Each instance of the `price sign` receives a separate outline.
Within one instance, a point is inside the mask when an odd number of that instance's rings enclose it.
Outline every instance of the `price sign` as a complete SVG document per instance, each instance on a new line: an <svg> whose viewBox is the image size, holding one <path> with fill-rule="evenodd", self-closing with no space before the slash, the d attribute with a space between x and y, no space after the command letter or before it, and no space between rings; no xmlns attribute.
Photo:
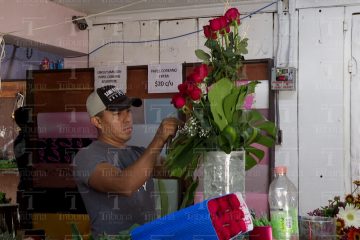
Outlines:
<svg viewBox="0 0 360 240"><path fill-rule="evenodd" d="M177 92L178 90L177 86L182 83L182 64L153 64L148 66L148 93L164 93Z"/></svg>

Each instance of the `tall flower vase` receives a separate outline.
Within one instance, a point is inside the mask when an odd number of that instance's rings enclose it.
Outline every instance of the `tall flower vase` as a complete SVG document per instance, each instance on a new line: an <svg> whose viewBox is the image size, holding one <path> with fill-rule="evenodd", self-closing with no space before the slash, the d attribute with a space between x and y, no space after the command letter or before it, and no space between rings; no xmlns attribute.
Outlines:
<svg viewBox="0 0 360 240"><path fill-rule="evenodd" d="M222 151L210 151L208 152L204 152L203 157L203 189L204 199L208 199L230 193L237 192L245 193L245 151L232 151L229 155Z"/></svg>

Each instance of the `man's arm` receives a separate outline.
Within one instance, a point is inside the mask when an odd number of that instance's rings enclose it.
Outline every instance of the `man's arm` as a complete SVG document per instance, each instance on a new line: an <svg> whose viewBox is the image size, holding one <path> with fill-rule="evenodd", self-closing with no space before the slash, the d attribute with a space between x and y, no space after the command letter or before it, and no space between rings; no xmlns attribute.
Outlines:
<svg viewBox="0 0 360 240"><path fill-rule="evenodd" d="M177 128L179 124L179 120L174 118L168 118L163 121L149 146L136 162L122 171L109 163L101 163L97 165L95 169L91 174L89 178L89 185L96 190L102 192L115 192L126 196L130 196L143 185L153 172L156 160L159 156L162 149L168 138L175 135Z"/></svg>

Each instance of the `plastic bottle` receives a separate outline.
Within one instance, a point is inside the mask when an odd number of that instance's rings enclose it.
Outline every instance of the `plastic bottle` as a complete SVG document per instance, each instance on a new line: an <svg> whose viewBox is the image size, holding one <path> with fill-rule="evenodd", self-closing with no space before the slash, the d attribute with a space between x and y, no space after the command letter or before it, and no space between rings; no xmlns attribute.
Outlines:
<svg viewBox="0 0 360 240"><path fill-rule="evenodd" d="M272 228L273 235L273 239L278 240L295 240L299 239L298 222L298 195L297 190L295 186L289 179L286 175L287 171L287 167L283 166L279 166L274 169L275 174L275 178L271 183L269 189L269 193L268 197L270 208L270 213Z"/></svg>

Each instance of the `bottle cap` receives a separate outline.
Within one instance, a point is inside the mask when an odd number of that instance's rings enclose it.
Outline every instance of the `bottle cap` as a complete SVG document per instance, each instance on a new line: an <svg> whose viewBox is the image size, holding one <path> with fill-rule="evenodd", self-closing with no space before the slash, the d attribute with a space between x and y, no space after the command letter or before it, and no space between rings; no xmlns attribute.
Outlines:
<svg viewBox="0 0 360 240"><path fill-rule="evenodd" d="M275 175L276 174L286 174L287 172L287 167L285 166L278 166L274 168Z"/></svg>

